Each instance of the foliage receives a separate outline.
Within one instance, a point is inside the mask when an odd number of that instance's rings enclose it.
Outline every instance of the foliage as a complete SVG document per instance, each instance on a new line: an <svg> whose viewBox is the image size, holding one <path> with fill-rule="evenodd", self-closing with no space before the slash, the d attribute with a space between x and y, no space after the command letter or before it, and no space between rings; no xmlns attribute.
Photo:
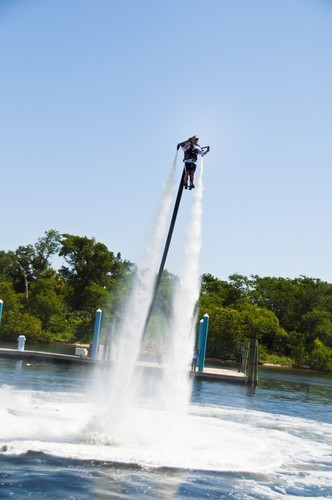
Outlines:
<svg viewBox="0 0 332 500"><path fill-rule="evenodd" d="M66 285L65 294L65 300L72 309L78 311L88 311L91 313L98 308L102 308L107 302L110 294L115 293L117 285L124 277L130 266L121 260L121 255L110 252L104 244L96 242L94 238L81 237L65 234L63 238L59 256L64 258L66 265L62 266L59 272Z"/></svg>
<svg viewBox="0 0 332 500"><path fill-rule="evenodd" d="M209 275L203 275L200 302L200 316L207 312L210 316L208 350L209 356L219 357L222 349L225 355L237 358L239 339L233 328L227 322L223 308L238 313L240 320L242 341L255 337L260 341L260 357L272 354L290 359L295 366L330 370L330 351L332 347L332 285L320 280L301 276L295 279L251 276L250 278L236 274L230 276L228 283Z"/></svg>
<svg viewBox="0 0 332 500"><path fill-rule="evenodd" d="M19 247L13 251L0 251L0 297L4 303L0 335L1 340L16 341L19 335L24 334L27 338L41 342L60 341L72 342L76 341L91 342L96 308L101 308L103 312L103 331L122 318L124 299L128 293L136 271L134 264L121 258L121 253L115 254L103 244L91 238L59 233L51 229L34 244ZM200 299L197 305L199 319L205 314L210 316L207 352L208 357L239 359L243 345L251 338L259 339L259 361L277 362L320 370L332 370L332 285L317 279L303 276L293 279L275 277L243 276L235 273L226 281L205 273L202 277ZM172 312L174 291L178 278L164 270L147 334L149 347L156 349L165 344ZM52 267L53 256L63 262L59 269Z"/></svg>
<svg viewBox="0 0 332 500"><path fill-rule="evenodd" d="M154 313L165 318L169 319L172 313L172 298L174 294L176 285L178 281L177 277L174 274L170 273L166 270L164 270L161 279L157 295L154 309Z"/></svg>
<svg viewBox="0 0 332 500"><path fill-rule="evenodd" d="M44 237L39 239L35 245L19 246L17 250L8 252L0 251L0 274L4 279L8 279L13 283L14 289L18 292L24 292L27 301L29 297L29 284L40 277L46 272L51 269L51 264L50 259L59 250L61 238L60 234L54 230L46 232Z"/></svg>
<svg viewBox="0 0 332 500"><path fill-rule="evenodd" d="M274 365L278 365L286 367L290 367L293 366L293 359L289 357L285 356L281 356L274 354L268 354L264 353L263 357L260 352L259 355L259 361L270 364Z"/></svg>
<svg viewBox="0 0 332 500"><path fill-rule="evenodd" d="M207 313L209 316L209 340L207 346L207 356L225 359L237 357L244 340L244 335L241 326L241 316L239 312L234 309L217 306L212 306Z"/></svg>
<svg viewBox="0 0 332 500"><path fill-rule="evenodd" d="M246 338L257 338L266 348L268 350L276 352L283 350L282 345L287 337L287 333L280 325L277 316L270 310L247 303L238 306L241 313L243 331Z"/></svg>
<svg viewBox="0 0 332 500"><path fill-rule="evenodd" d="M64 308L64 302L62 293L63 287L59 276L53 275L49 275L36 280L31 286L30 290L29 311L40 319L43 331L46 333L51 329L50 326L51 319L56 315L60 315Z"/></svg>
<svg viewBox="0 0 332 500"><path fill-rule="evenodd" d="M119 253L116 255L109 251L106 246L92 239L65 234L61 236L55 229L45 233L44 238L40 238L35 245L20 246L16 251L0 252L0 296L4 302L3 320L0 329L0 339L5 340L16 340L18 334L24 333L30 340L47 341L59 340L64 341L90 341L96 308L105 308L105 320L117 314L127 290L133 266L129 261L124 261ZM65 263L59 271L52 269L51 257L55 255L63 258Z"/></svg>
<svg viewBox="0 0 332 500"><path fill-rule="evenodd" d="M309 360L311 368L318 370L332 370L332 349L326 346L317 338L313 343L313 348L310 354Z"/></svg>
<svg viewBox="0 0 332 500"><path fill-rule="evenodd" d="M0 295L4 303L4 311L1 324L0 325L0 339L12 342L16 342L19 335L24 335L33 340L46 340L42 333L41 323L39 319L25 311L22 302L22 297L14 291L13 286L10 282L0 282Z"/></svg>

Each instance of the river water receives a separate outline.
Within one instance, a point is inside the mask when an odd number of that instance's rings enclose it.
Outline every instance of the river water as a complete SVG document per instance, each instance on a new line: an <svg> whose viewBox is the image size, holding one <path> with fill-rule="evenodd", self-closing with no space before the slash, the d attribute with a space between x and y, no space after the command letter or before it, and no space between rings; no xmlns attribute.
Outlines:
<svg viewBox="0 0 332 500"><path fill-rule="evenodd" d="M243 499L332 498L332 375L260 368L258 386L254 391L245 385L195 380L193 384L191 400L187 413L174 421L174 415L150 404L151 384L142 386L139 405L129 409L137 425L126 428L126 415L122 416L124 435L91 439L91 421L105 409L105 402L97 396L96 381L104 377L102 369L83 366L65 366L0 359L0 499L46 498L51 499L144 499L148 498L207 499Z"/></svg>

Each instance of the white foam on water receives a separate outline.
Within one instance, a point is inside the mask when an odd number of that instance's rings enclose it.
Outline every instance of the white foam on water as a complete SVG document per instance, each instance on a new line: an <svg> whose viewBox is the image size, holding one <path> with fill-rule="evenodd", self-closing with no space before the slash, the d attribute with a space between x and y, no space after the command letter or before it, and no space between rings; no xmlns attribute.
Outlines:
<svg viewBox="0 0 332 500"><path fill-rule="evenodd" d="M96 410L96 401L84 401L81 395L68 393L58 397L54 403L46 392L18 391L0 388L1 401L7 400L0 408L0 445L6 442L6 453L19 454L32 450L64 457L138 464L149 467L160 467L165 466L179 468L231 472L270 473L286 475L286 485L291 484L291 478L295 478L309 484L313 477L320 475L321 484L326 485L331 480L332 460L331 452L332 426L303 419L233 408L189 405L189 412L178 421L174 421L174 413L149 407L132 408L117 427L114 435L98 433L89 440L88 426ZM302 431L309 426L309 434L303 435ZM133 420L137 425L131 427Z"/></svg>
<svg viewBox="0 0 332 500"><path fill-rule="evenodd" d="M87 400L85 395L74 393L51 393L40 391L13 390L7 387L0 387L0 452L12 455L18 455L33 451L65 458L125 464L135 464L148 468L170 467L187 471L195 470L242 474L244 484L240 492L250 491L265 498L290 498L309 497L307 492L315 490L331 491L332 477L332 425L309 420L243 409L216 406L189 405L188 413L175 416L175 412L157 409L146 402L145 406L132 407L104 433L91 427L94 415L104 413L107 407L95 399ZM316 494L314 498L327 498ZM257 478L249 476L257 473Z"/></svg>

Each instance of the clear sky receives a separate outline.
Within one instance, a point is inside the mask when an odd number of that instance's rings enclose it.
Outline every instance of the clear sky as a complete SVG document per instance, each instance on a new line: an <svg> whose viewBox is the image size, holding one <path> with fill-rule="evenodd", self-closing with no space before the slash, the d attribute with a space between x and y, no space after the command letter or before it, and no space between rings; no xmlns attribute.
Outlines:
<svg viewBox="0 0 332 500"><path fill-rule="evenodd" d="M332 282L331 190L332 180L332 2L327 0L23 0L0 0L0 203L1 217L0 250L14 250L20 245L34 244L49 229L81 236L93 237L132 262L139 263L151 233L159 201L178 143L196 133L202 145L211 145L211 151L204 160L203 236L200 270L226 280L230 274L293 277L304 275ZM179 272L192 193L184 192L166 268L175 274ZM179 177L183 165L179 157Z"/></svg>

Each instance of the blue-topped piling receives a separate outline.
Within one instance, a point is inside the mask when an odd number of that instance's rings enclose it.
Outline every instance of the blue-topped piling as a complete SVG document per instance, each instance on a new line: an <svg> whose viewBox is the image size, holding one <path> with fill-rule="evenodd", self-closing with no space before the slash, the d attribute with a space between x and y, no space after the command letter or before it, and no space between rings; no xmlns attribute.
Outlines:
<svg viewBox="0 0 332 500"><path fill-rule="evenodd" d="M94 329L93 343L92 346L91 358L96 359L98 358L99 341L101 326L102 312L101 308L96 311Z"/></svg>
<svg viewBox="0 0 332 500"><path fill-rule="evenodd" d="M199 351L198 366L198 371L203 373L205 364L206 350L208 331L209 317L206 313L201 321L200 319L198 338L198 347Z"/></svg>

